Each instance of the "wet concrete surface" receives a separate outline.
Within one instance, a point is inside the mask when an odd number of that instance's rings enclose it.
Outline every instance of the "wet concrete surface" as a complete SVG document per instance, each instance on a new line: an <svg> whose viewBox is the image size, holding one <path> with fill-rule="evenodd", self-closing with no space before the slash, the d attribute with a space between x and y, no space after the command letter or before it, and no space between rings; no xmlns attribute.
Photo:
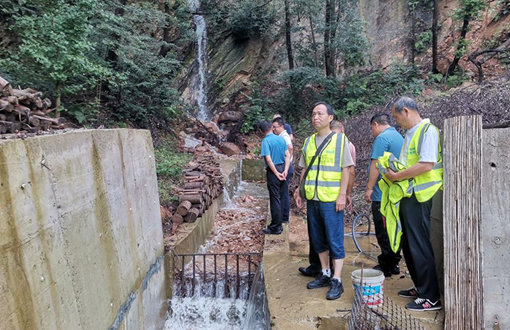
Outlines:
<svg viewBox="0 0 510 330"><path fill-rule="evenodd" d="M346 256L342 273L342 280L345 291L339 300L330 301L325 299L328 288L308 290L305 285L314 278L302 276L298 271L298 267L308 267L308 240L304 215L291 215L290 230L288 225L284 225L284 232L280 235L266 235L265 240L265 245L263 261L266 291L273 329L287 329L291 330L308 329L347 329L354 297L351 276L351 272L362 267L371 268L376 265L375 257L379 254L375 236L364 237L359 239L366 240L362 244L372 247L372 257L359 254L350 235L345 237ZM412 282L407 272L404 262L401 262L402 275L394 275L384 281L384 294L399 306L403 311L419 321L424 328L432 330L443 329L444 312L411 312L404 309L405 304L412 300L398 297L397 291L412 287Z"/></svg>

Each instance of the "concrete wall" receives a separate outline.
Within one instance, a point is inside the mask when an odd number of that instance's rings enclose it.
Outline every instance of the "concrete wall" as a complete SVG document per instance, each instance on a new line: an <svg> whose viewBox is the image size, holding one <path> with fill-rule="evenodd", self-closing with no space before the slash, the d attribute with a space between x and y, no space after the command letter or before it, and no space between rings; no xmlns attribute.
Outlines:
<svg viewBox="0 0 510 330"><path fill-rule="evenodd" d="M244 159L242 162L242 179L248 181L266 181L266 172L264 160L260 158L256 159Z"/></svg>
<svg viewBox="0 0 510 330"><path fill-rule="evenodd" d="M510 315L507 310L510 305L510 228L509 224L510 204L510 139L510 129L497 129L483 130L482 186L482 255L483 289L483 310L485 329L493 329L497 323L500 329L510 329Z"/></svg>
<svg viewBox="0 0 510 330"><path fill-rule="evenodd" d="M164 252L152 142L149 131L123 130L88 130L36 137L23 140L0 140L0 329L161 329L165 319L167 290L162 256Z"/></svg>

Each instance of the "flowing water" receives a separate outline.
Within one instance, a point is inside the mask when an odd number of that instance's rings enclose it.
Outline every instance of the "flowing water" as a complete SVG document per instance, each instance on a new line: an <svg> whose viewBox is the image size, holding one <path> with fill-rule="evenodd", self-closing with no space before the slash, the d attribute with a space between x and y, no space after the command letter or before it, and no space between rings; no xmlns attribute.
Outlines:
<svg viewBox="0 0 510 330"><path fill-rule="evenodd" d="M198 75L194 79L192 85L199 109L197 118L203 121L209 121L211 118L207 103L207 79L206 75L207 69L207 27L205 19L202 15L194 14L193 19L196 27L197 49ZM197 12L200 8L200 0L188 0L188 4L192 12Z"/></svg>
<svg viewBox="0 0 510 330"><path fill-rule="evenodd" d="M270 329L270 323L267 308L267 303L263 278L262 266L258 267L257 271L253 277L254 268L252 267L252 280L250 292L248 283L250 276L245 265L241 265L240 270L241 278L239 288L231 284L226 284L224 280L214 281L207 274L205 279L200 280L200 274L197 281L185 279L185 285L178 287L176 280L173 287L174 296L171 300L169 313L164 330L263 330ZM225 205L222 210L237 213L237 226L241 222L257 221L263 213L267 212L266 208L262 208L254 203L239 205L237 201L248 198L257 198L267 199L267 191L263 185L254 183L241 182L233 196L229 196L227 188L224 192ZM199 249L199 253L205 253L217 246L224 236L232 234L231 224L217 228L214 235ZM207 269L212 270L212 259L208 259ZM192 267L193 262L189 261L185 267L186 270ZM218 269L224 269L220 257ZM234 262L229 261L229 267L234 267ZM240 300L230 297L240 296Z"/></svg>

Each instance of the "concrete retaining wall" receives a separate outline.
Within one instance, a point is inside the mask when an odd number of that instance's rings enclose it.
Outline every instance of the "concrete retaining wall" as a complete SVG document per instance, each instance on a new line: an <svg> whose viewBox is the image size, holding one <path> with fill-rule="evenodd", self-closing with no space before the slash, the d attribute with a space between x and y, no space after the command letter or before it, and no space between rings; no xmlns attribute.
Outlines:
<svg viewBox="0 0 510 330"><path fill-rule="evenodd" d="M119 130L76 131L21 140L0 140L0 329L161 329L165 319L167 291L163 259L164 250L152 142L149 131Z"/></svg>

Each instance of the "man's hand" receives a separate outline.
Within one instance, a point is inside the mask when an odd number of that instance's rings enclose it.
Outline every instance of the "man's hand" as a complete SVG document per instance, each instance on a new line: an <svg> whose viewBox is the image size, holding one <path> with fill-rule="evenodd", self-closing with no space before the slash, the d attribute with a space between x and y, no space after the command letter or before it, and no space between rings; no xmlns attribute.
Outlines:
<svg viewBox="0 0 510 330"><path fill-rule="evenodd" d="M336 201L336 212L340 212L345 209L346 203L346 195L344 194L339 194L339 195Z"/></svg>
<svg viewBox="0 0 510 330"><path fill-rule="evenodd" d="M277 176L280 181L285 181L286 179L286 175L284 175L285 171L284 173L278 173Z"/></svg>
<svg viewBox="0 0 510 330"><path fill-rule="evenodd" d="M346 210L350 212L354 211L353 210L353 204L352 195L347 195L346 198Z"/></svg>
<svg viewBox="0 0 510 330"><path fill-rule="evenodd" d="M397 173L390 169L387 170L389 171L385 174L384 174L387 179L392 182L400 180L399 179L398 173Z"/></svg>
<svg viewBox="0 0 510 330"><path fill-rule="evenodd" d="M300 209L304 207L303 202L301 196L299 194L299 186L294 192L294 199L299 210Z"/></svg>
<svg viewBox="0 0 510 330"><path fill-rule="evenodd" d="M285 181L288 174L288 171L284 171L283 173L282 171L282 174L285 179Z"/></svg>
<svg viewBox="0 0 510 330"><path fill-rule="evenodd" d="M367 189L365 193L365 194L364 198L367 203L371 203L372 201L371 197L373 192L373 189Z"/></svg>

